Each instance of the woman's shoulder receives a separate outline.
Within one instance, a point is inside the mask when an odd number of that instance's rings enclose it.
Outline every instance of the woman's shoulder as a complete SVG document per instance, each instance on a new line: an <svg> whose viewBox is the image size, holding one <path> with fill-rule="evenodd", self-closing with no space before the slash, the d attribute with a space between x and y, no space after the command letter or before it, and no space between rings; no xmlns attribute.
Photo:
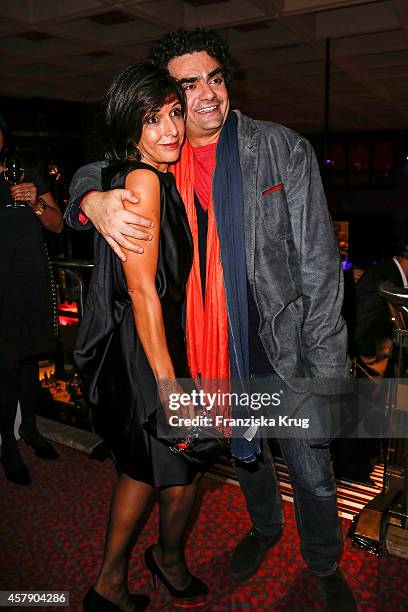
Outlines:
<svg viewBox="0 0 408 612"><path fill-rule="evenodd" d="M130 170L126 176L124 187L131 190L132 190L135 195L140 198L150 196L159 197L161 186L160 176L149 167L137 167Z"/></svg>
<svg viewBox="0 0 408 612"><path fill-rule="evenodd" d="M166 175L147 164L134 160L123 160L109 164L106 168L102 168L102 175L103 189L108 190L114 188L124 188L126 180L130 174L134 172L134 176L139 175L140 177L144 176L146 181L152 184L157 184L162 182Z"/></svg>

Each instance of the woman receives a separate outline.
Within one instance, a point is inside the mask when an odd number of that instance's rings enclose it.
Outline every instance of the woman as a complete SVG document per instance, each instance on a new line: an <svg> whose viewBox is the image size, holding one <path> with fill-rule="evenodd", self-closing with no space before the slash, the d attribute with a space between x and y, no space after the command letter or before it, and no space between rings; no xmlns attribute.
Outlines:
<svg viewBox="0 0 408 612"><path fill-rule="evenodd" d="M187 524L195 498L199 474L184 458L171 453L167 446L148 434L144 426L159 407L158 396L164 403L170 391L177 389L176 377L189 377L182 322L182 310L186 285L192 262L192 241L184 206L167 165L178 159L183 141L185 104L182 89L165 71L145 63L131 66L116 77L105 98L105 120L109 142L107 156L110 164L103 172L104 189L124 188L132 190L139 199L139 205L126 204L129 210L137 205L137 212L154 220L155 226L142 254L127 253L127 261L122 263L99 234L95 235L95 266L75 355L77 364L85 383L104 437L110 446L121 475L113 496L103 562L96 584L87 594L84 601L85 610L128 610L143 609L149 600L141 595L130 596L127 587L127 574L131 539L155 488L158 492L160 514L159 543L146 551L145 560L156 585L159 577L174 598L188 600L205 596L209 590L204 583L189 573L184 560L183 545Z"/></svg>
<svg viewBox="0 0 408 612"><path fill-rule="evenodd" d="M43 227L55 232L61 232L63 225L62 214L43 180L33 168L25 165L24 181L12 187L6 182L4 174L4 163L10 143L10 136L4 119L0 117L0 339L0 416L1 460L7 479L19 485L31 484L30 474L19 452L14 433L14 424L19 401L22 419L19 434L34 450L37 456L44 459L56 459L58 455L52 446L39 433L36 423L36 410L39 400L38 360L40 356L56 350L53 322L52 303L48 263L42 231ZM13 207L13 199L27 204L17 208Z"/></svg>

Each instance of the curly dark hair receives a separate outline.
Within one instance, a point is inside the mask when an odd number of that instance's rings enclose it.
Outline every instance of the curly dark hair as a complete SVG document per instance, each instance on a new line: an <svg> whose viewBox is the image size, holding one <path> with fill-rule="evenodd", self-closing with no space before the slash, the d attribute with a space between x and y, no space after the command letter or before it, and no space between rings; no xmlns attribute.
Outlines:
<svg viewBox="0 0 408 612"><path fill-rule="evenodd" d="M168 64L172 59L187 54L204 51L217 60L223 69L226 86L229 87L231 83L234 70L234 62L227 45L215 31L199 27L194 29L189 30L181 28L175 31L165 34L161 38L154 42L149 52L148 59L156 65L163 68L167 68Z"/></svg>
<svg viewBox="0 0 408 612"><path fill-rule="evenodd" d="M161 107L167 102L176 98L180 103L183 115L186 111L184 92L178 82L169 75L168 71L150 62L143 62L128 66L115 77L103 100L104 123L105 158L109 162L125 159L130 155L139 160L139 155L136 147L141 137L144 121L147 115Z"/></svg>

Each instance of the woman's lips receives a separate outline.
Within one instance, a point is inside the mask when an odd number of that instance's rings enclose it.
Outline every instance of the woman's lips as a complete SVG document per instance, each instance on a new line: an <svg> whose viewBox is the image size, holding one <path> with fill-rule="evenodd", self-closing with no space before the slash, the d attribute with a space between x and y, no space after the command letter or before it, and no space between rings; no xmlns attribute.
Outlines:
<svg viewBox="0 0 408 612"><path fill-rule="evenodd" d="M160 145L163 146L171 150L175 149L179 147L179 142L175 142L175 143L164 144Z"/></svg>

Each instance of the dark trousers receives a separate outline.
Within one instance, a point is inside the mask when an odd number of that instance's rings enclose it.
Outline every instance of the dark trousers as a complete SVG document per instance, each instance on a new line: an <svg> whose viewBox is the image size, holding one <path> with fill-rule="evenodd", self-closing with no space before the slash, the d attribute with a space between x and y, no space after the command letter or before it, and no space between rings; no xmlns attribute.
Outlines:
<svg viewBox="0 0 408 612"><path fill-rule="evenodd" d="M331 574L336 568L341 549L340 527L337 508L336 487L328 448L310 448L319 443L319 439L293 438L279 438L279 442L284 460L287 466L293 490L297 525L300 537L300 547L303 558L313 572L322 575ZM281 497L274 465L267 439L262 439L263 452L261 459L255 464L244 464L236 461L235 468L239 482L246 499L247 508L252 520L253 527L266 535L273 535L283 526L284 521ZM316 402L316 397L311 400Z"/></svg>
<svg viewBox="0 0 408 612"><path fill-rule="evenodd" d="M36 411L39 403L40 385L38 378L38 363L34 360L22 362L17 369L9 371L10 370L0 370L0 433L2 440L2 444L6 444L15 441L14 431L14 427L17 411L17 405L20 401L20 406L22 418L21 428L28 435L37 432L36 419Z"/></svg>

